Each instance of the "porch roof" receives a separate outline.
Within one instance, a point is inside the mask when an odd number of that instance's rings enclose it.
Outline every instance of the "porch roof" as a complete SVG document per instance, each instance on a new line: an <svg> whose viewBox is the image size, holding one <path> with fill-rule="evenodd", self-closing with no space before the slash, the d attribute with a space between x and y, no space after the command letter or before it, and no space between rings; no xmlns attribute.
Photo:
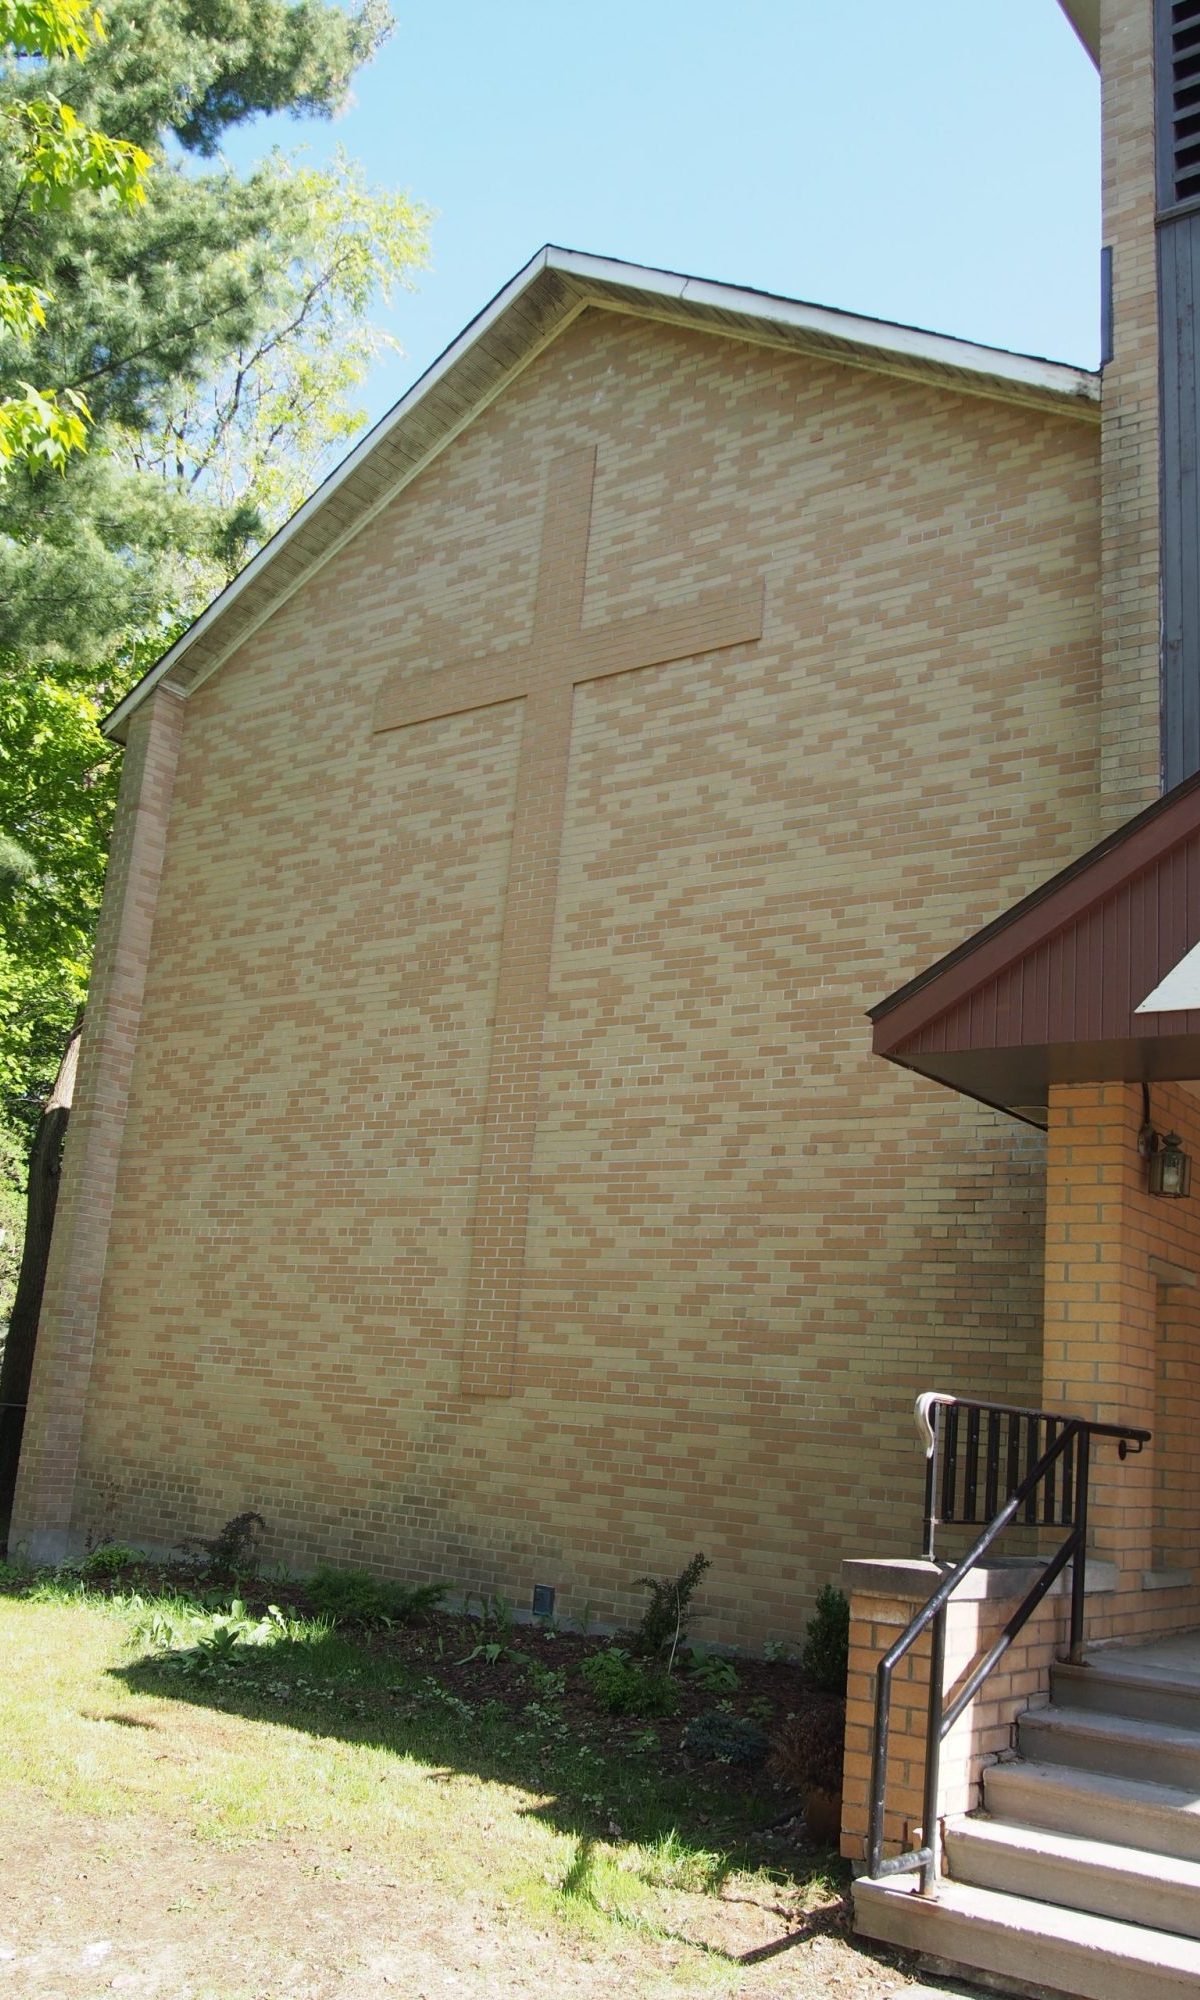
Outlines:
<svg viewBox="0 0 1200 2000"><path fill-rule="evenodd" d="M1200 773L1184 782L871 1010L875 1053L1034 1124L1044 1124L1050 1083L1200 1079L1200 1007L1138 1015L1139 1004L1200 940L1200 778Z"/></svg>

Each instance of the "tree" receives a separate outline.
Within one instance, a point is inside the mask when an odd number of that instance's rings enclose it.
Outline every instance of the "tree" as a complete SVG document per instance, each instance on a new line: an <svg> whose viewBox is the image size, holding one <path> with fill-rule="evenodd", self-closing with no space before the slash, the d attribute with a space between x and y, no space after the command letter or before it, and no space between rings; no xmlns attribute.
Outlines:
<svg viewBox="0 0 1200 2000"><path fill-rule="evenodd" d="M403 193L369 189L358 166L339 152L330 168L319 170L276 153L269 168L295 205L296 223L290 263L276 278L274 323L239 341L218 373L203 385L183 377L164 394L157 423L126 440L132 463L224 510L249 507L274 528L303 502L327 468L332 454L359 430L364 416L353 400L377 354L397 343L370 323L370 313L425 260L426 214Z"/></svg>
<svg viewBox="0 0 1200 2000"><path fill-rule="evenodd" d="M98 721L151 663L159 650L158 634L126 649L102 676L73 662L0 658L0 822L20 863L6 872L0 855L0 1120L28 1146L69 1029L85 999L91 950L119 776L119 750L99 733Z"/></svg>
<svg viewBox="0 0 1200 2000"><path fill-rule="evenodd" d="M229 477L189 482L197 460L188 458L183 479L163 477L154 456L177 425L194 426L196 405L245 354L276 368L282 352L269 346L295 318L299 282L321 262L311 209L316 195L346 218L358 200L360 240L371 237L370 196L341 169L316 178L276 157L243 178L213 159L224 133L262 112L286 109L327 116L344 103L354 70L387 32L387 14L370 0L356 15L320 0L111 0L105 41L92 43L69 77L73 102L87 125L119 130L152 160L153 199L131 211L89 195L64 208L42 206L13 162L0 157L0 259L56 301L37 350L54 391L85 396L93 419L93 450L66 460L63 478L12 479L0 493L0 652L61 652L81 660L102 660L122 634L148 627L185 578L200 601L242 560L268 522L247 489L231 498ZM426 216L411 204L403 215L376 202L375 291L423 257ZM0 118L21 115L33 92L67 87L62 63L50 62L31 78L18 64L0 75ZM18 366L0 345L0 396L20 391ZM315 337L326 287L304 316L304 338ZM293 400L298 413L306 400L302 381ZM341 262L345 287L352 282L352 263Z"/></svg>
<svg viewBox="0 0 1200 2000"><path fill-rule="evenodd" d="M427 215L403 196L373 192L343 158L323 172L277 155L244 179L213 160L224 132L260 112L285 109L326 116L344 102L354 70L387 31L387 13L372 0L355 15L319 0L111 0L105 41L91 40L70 81L81 125L118 129L152 161L152 201L123 208L93 192L64 207L38 201L11 158L0 152L0 258L53 303L36 349L57 398L86 397L91 447L61 460L61 477L28 462L0 488L0 834L13 843L9 874L0 856L0 1014L0 1140L24 1123L35 1128L30 1195L35 1222L18 1286L11 1369L28 1367L28 1301L39 1300L73 1068L55 1068L82 1001L117 783L117 755L96 724L211 595L230 578L256 543L302 499L332 451L362 421L352 398L383 338L370 324L372 306L424 259ZM58 90L60 62L0 70L0 123ZM0 342L0 397L22 393L12 351Z"/></svg>
<svg viewBox="0 0 1200 2000"><path fill-rule="evenodd" d="M81 194L115 195L122 207L133 208L143 201L148 155L135 144L113 138L80 120L73 108L53 93L7 95L0 116L0 144L14 189L13 209L27 205L33 214L63 208ZM89 409L78 388L40 390L23 380L0 399L0 478L9 464L62 467L69 453L84 446ZM79 60L104 35L100 16L79 0L0 0L0 78L11 83L37 59ZM10 262L0 246L0 333L22 358L46 324L46 307L54 297Z"/></svg>

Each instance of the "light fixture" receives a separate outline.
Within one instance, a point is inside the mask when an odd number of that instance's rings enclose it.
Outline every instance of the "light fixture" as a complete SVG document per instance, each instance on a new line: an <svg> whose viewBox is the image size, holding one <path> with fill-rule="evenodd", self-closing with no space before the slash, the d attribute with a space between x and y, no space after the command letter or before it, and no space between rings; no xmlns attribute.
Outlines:
<svg viewBox="0 0 1200 2000"><path fill-rule="evenodd" d="M1186 1197L1190 1191L1191 1158L1183 1149L1179 1133L1172 1132L1163 1137L1156 1136L1156 1144L1149 1158L1148 1179L1149 1192L1156 1195L1178 1198Z"/></svg>

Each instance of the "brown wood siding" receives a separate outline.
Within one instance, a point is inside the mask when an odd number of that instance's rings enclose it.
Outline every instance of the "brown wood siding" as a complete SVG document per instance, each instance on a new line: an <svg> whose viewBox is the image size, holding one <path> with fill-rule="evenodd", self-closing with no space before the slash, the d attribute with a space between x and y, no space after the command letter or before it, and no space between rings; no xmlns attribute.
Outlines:
<svg viewBox="0 0 1200 2000"><path fill-rule="evenodd" d="M1200 1034L1200 1011L1135 1017L1136 1007L1200 936L1200 830L1075 919L985 979L983 983L888 1051L916 1064L922 1055L974 1049L998 1049L1032 1045Z"/></svg>

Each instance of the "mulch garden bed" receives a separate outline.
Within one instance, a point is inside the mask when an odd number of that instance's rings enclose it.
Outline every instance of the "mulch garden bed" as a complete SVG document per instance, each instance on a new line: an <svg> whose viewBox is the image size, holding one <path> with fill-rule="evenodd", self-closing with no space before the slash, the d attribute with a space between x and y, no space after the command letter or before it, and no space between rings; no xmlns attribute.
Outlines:
<svg viewBox="0 0 1200 2000"><path fill-rule="evenodd" d="M839 1709L828 1694L812 1686L796 1663L701 1652L695 1660L686 1644L679 1649L671 1679L675 1705L672 1714L609 1714L579 1671L588 1660L616 1646L630 1647L631 1634L593 1635L438 1608L411 1625L339 1625L339 1633L397 1671L394 1698L403 1703L405 1690L430 1682L473 1707L506 1711L516 1724L532 1702L547 1697L573 1734L607 1755L650 1752L663 1775L720 1771L722 1792L740 1795L743 1812L755 1801L761 1827L782 1826L786 1837L804 1837L800 1815L810 1790L787 1747L798 1718ZM320 1616L302 1581L264 1579L215 1567L141 1560L107 1575L87 1575L89 1594L153 1598L178 1593L221 1610L238 1598L250 1615L262 1615L272 1603L294 1617ZM708 1754L689 1743L689 1731L702 1719L720 1735L727 1721L759 1731L773 1747L773 1757ZM10 1577L5 1589L20 1591L22 1583Z"/></svg>

